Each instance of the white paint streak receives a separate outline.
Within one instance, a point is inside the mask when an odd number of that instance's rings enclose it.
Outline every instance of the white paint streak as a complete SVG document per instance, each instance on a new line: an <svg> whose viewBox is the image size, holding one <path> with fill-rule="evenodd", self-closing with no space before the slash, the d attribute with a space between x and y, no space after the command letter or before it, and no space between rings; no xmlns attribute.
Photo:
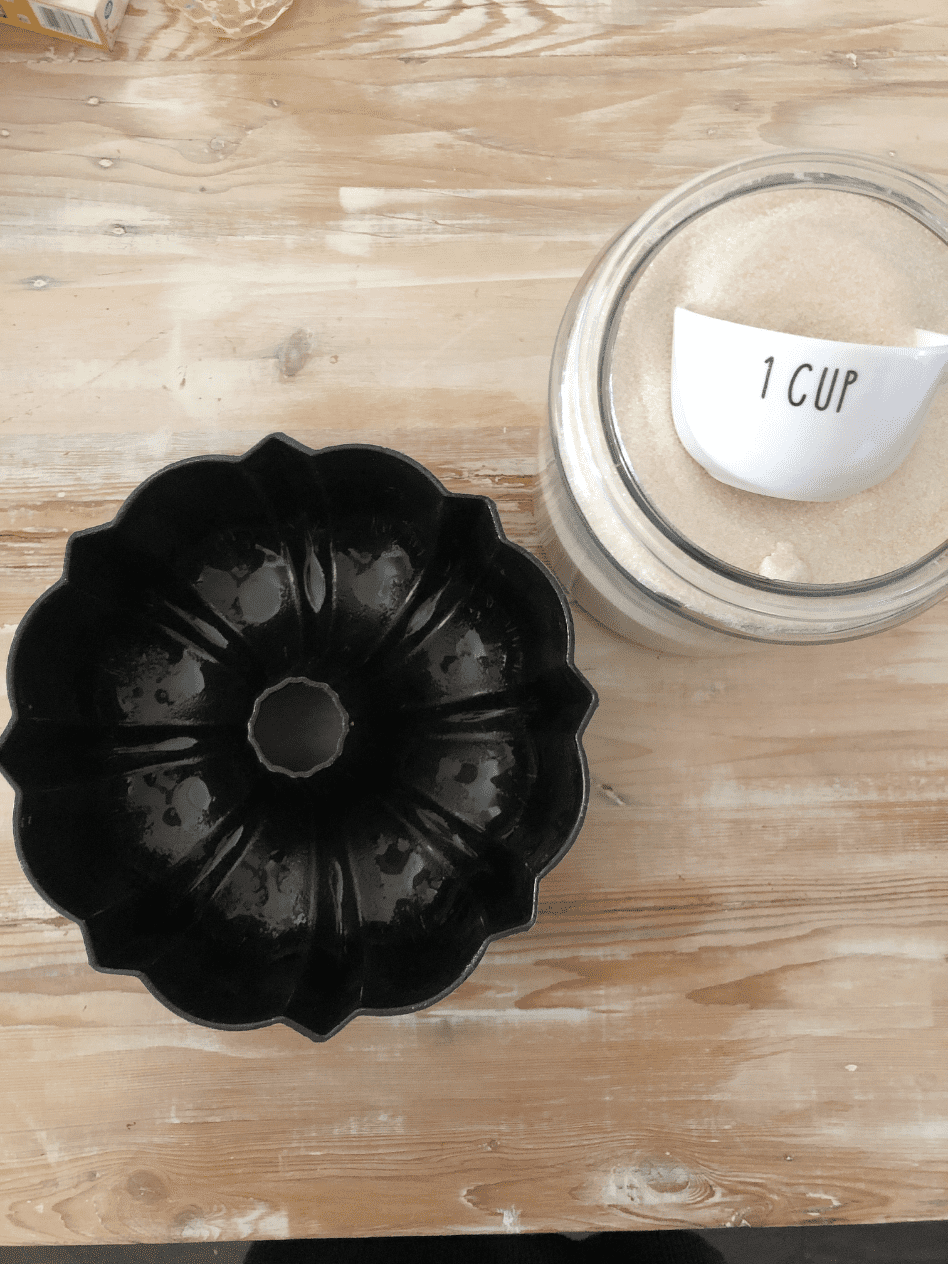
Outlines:
<svg viewBox="0 0 948 1264"><path fill-rule="evenodd" d="M355 231L333 231L324 234L323 241L326 249L349 256L364 257L371 255L374 245L374 240L369 234Z"/></svg>
<svg viewBox="0 0 948 1264"><path fill-rule="evenodd" d="M65 1155L59 1142L51 1138L46 1130L36 1129L35 1136L37 1141L47 1162L54 1167L65 1160Z"/></svg>
<svg viewBox="0 0 948 1264"><path fill-rule="evenodd" d="M499 1002L496 1008L462 1009L450 1009L442 1002L424 1021L440 1022L448 1018L452 1021L487 1021L494 1025L503 1022L519 1026L534 1023L548 1024L552 1020L563 1023L582 1024L588 1023L593 1016L587 1009L555 1006L548 1009L538 1007L527 1010L510 1008ZM418 1021L420 1015L410 1015L407 1019Z"/></svg>
<svg viewBox="0 0 948 1264"><path fill-rule="evenodd" d="M521 1212L515 1206L508 1209L503 1210L503 1226L506 1231L510 1233L520 1233L523 1231L520 1219Z"/></svg>
<svg viewBox="0 0 948 1264"><path fill-rule="evenodd" d="M799 806L804 799L808 810L823 805L837 806L844 803L902 802L909 795L917 802L935 801L940 802L948 795L948 778L938 775L903 777L891 784L882 779L865 776L826 778L822 781L807 777L804 788L800 779L751 781L721 777L703 787L697 787L691 803L714 812L739 812L749 814L764 810Z"/></svg>
<svg viewBox="0 0 948 1264"><path fill-rule="evenodd" d="M289 1237L289 1220L287 1211L275 1211L266 1204L258 1202L249 1210L241 1212L230 1212L220 1209L206 1215L194 1216L181 1229L181 1238L190 1241L211 1241L244 1239L252 1236L264 1239L284 1239Z"/></svg>
<svg viewBox="0 0 948 1264"><path fill-rule="evenodd" d="M878 1128L879 1137L889 1143L900 1141L907 1141L914 1145L920 1142L945 1142L948 1138L948 1117L932 1119L922 1119L901 1124L881 1124Z"/></svg>
<svg viewBox="0 0 948 1264"><path fill-rule="evenodd" d="M841 1206L841 1202L833 1196L822 1192L805 1191L805 1196L809 1198L815 1198L827 1200L833 1208Z"/></svg>
<svg viewBox="0 0 948 1264"><path fill-rule="evenodd" d="M385 1112L369 1115L351 1117L346 1123L333 1128L333 1136L362 1136L380 1134L405 1133L405 1116L392 1114Z"/></svg>
<svg viewBox="0 0 948 1264"><path fill-rule="evenodd" d="M2 897L0 901L0 921L15 921L26 929L41 934L59 932L60 928L51 926L50 922L58 916L24 878L23 883L0 890ZM10 814L14 798L12 787L5 782L0 787L0 797L9 796ZM14 970L13 958L4 958L4 970ZM81 942L81 934L76 927Z"/></svg>
<svg viewBox="0 0 948 1264"><path fill-rule="evenodd" d="M384 204L387 190L375 188L341 187L338 195L341 209L348 214L357 214L364 211L373 209Z"/></svg>
<svg viewBox="0 0 948 1264"><path fill-rule="evenodd" d="M708 701L714 698L724 691L725 687L724 682L713 682L708 685L695 691L691 696L691 702L696 704Z"/></svg>
<svg viewBox="0 0 948 1264"><path fill-rule="evenodd" d="M882 956L942 962L946 957L946 945L944 932L939 928L929 935L913 932L908 927L903 933L867 931L865 935L840 936L834 942L834 956Z"/></svg>
<svg viewBox="0 0 948 1264"><path fill-rule="evenodd" d="M553 186L548 188L535 186L518 187L514 186L482 188L467 187L428 189L395 187L341 186L338 193L340 207L346 214L355 215L382 209L428 206L433 207L443 206L450 200L468 201L479 208L485 202L521 204L541 200L584 202L588 196L587 190ZM596 189L600 195L612 196L617 202L628 199L627 191L619 189L612 190Z"/></svg>
<svg viewBox="0 0 948 1264"><path fill-rule="evenodd" d="M102 230L116 223L146 226L150 229L160 227L174 228L171 217L143 204L130 202L126 203L110 199L106 214L100 201L70 199L63 202L59 211L63 230L98 229Z"/></svg>

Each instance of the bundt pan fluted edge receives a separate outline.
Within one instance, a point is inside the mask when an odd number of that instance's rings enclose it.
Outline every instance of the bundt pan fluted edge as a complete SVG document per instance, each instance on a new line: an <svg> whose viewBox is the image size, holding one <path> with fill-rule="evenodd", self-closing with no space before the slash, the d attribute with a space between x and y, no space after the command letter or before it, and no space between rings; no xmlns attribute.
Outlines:
<svg viewBox="0 0 948 1264"><path fill-rule="evenodd" d="M282 1021L314 1040L326 1039L357 1014L407 1013L435 1003L469 976L491 941L534 924L539 880L563 857L579 832L589 795L581 737L597 696L573 664L573 627L563 591L537 560L505 537L495 507L487 497L454 494L411 458L378 446L348 445L314 451L277 433L240 456L199 457L168 466L136 488L111 523L76 533L68 542L63 576L26 614L14 638L8 671L12 718L0 742L0 764L17 791L14 832L20 861L39 893L82 928L90 961L99 970L137 975L170 1010L218 1029L250 1029Z"/></svg>

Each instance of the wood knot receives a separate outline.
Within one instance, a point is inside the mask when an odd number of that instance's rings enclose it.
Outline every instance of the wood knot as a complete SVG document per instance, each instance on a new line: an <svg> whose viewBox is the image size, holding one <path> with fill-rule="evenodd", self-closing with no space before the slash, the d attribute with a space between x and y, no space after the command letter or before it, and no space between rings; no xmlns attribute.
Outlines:
<svg viewBox="0 0 948 1264"><path fill-rule="evenodd" d="M706 1175L669 1156L663 1159L644 1159L636 1166L613 1174L613 1201L620 1203L625 1202L654 1209L662 1205L678 1207L694 1207L711 1201L715 1195L715 1185Z"/></svg>
<svg viewBox="0 0 948 1264"><path fill-rule="evenodd" d="M156 1204L166 1200L169 1196L169 1191L160 1176L154 1172L142 1169L134 1172L130 1175L126 1183L126 1190L130 1196L138 1201L148 1204Z"/></svg>
<svg viewBox="0 0 948 1264"><path fill-rule="evenodd" d="M300 328L291 333L278 348L276 357L278 362L281 376L285 379L293 378L301 371L309 359L312 348L312 341L310 333L304 329Z"/></svg>
<svg viewBox="0 0 948 1264"><path fill-rule="evenodd" d="M655 1193L662 1194L680 1195L687 1191L692 1182L692 1173L686 1168L679 1164L665 1163L650 1163L643 1166L641 1174L646 1185Z"/></svg>

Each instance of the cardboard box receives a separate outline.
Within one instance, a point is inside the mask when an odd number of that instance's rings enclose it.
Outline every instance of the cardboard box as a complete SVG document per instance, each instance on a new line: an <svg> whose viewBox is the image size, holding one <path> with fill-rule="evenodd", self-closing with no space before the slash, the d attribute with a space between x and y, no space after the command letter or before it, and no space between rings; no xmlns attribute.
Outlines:
<svg viewBox="0 0 948 1264"><path fill-rule="evenodd" d="M118 27L125 12L127 0L69 0L66 5L57 0L0 0L0 23L54 37L112 50Z"/></svg>

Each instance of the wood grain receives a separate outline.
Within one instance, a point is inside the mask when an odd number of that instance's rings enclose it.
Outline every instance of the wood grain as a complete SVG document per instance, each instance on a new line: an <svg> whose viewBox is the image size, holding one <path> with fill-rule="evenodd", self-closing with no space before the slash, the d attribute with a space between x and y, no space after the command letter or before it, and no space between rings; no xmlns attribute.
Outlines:
<svg viewBox="0 0 948 1264"><path fill-rule="evenodd" d="M577 611L577 660L602 698L586 740L594 791L581 839L543 884L536 928L494 945L466 984L433 1009L397 1019L360 1018L321 1047L282 1027L241 1034L204 1029L171 1015L136 979L92 971L78 930L31 889L14 853L10 788L0 798L0 1242L42 1244L361 1234L874 1222L948 1217L946 806L948 799L948 607L856 644L716 660L666 657L619 641ZM207 36L170 4L132 3L114 57L0 27L0 638L4 652L25 609L58 577L69 533L108 519L142 478L181 456L242 450L275 429L315 446L354 439L402 448L456 489L493 495L511 538L536 547L532 501L552 339L573 286L599 247L658 196L701 169L780 146L838 146L892 156L945 180L948 13L938 0L708 4L706 0L412 1L299 0L270 31L239 46Z"/></svg>

